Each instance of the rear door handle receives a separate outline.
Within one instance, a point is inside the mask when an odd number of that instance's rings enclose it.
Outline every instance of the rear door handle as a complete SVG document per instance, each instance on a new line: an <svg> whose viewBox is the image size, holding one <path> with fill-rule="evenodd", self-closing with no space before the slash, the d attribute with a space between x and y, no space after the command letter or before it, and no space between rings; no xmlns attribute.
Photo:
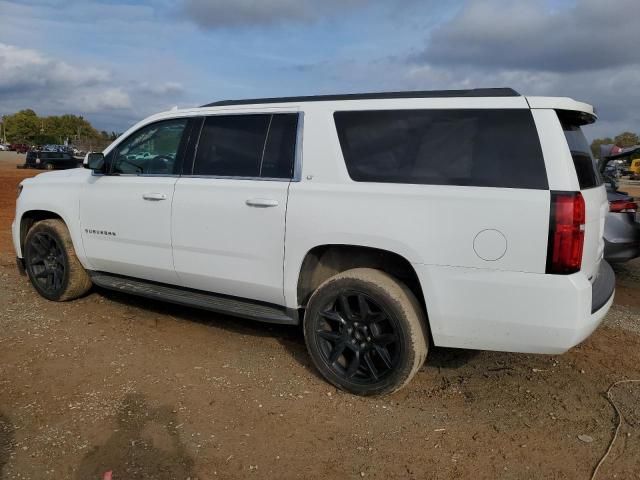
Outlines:
<svg viewBox="0 0 640 480"><path fill-rule="evenodd" d="M165 200L167 199L167 195L166 194L158 193L145 193L141 196L144 200L155 201Z"/></svg>
<svg viewBox="0 0 640 480"><path fill-rule="evenodd" d="M246 200L245 204L251 207L263 208L274 207L278 206L278 201L271 199L255 198Z"/></svg>

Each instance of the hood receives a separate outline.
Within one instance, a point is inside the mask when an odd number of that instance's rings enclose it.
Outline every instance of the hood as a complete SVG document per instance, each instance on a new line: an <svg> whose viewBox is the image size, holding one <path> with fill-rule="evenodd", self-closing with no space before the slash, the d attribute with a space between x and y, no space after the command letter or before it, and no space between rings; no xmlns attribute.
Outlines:
<svg viewBox="0 0 640 480"><path fill-rule="evenodd" d="M84 179L91 175L91 171L84 168L73 168L75 169L55 170L41 173L33 177L23 180L22 184L59 182L67 180Z"/></svg>

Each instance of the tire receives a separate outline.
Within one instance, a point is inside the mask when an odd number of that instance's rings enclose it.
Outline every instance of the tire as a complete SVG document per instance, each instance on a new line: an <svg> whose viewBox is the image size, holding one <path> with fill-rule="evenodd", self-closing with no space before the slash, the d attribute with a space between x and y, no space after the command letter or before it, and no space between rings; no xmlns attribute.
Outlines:
<svg viewBox="0 0 640 480"><path fill-rule="evenodd" d="M408 383L425 361L428 349L428 332L425 314L419 302L407 286L385 272L368 268L359 268L346 271L332 277L320 285L309 300L304 319L305 342L314 364L325 379L335 386L353 394L366 396L390 394L400 389Z"/></svg>
<svg viewBox="0 0 640 480"><path fill-rule="evenodd" d="M52 301L66 301L75 299L85 294L91 287L92 283L87 273L76 256L69 232L63 221L56 219L48 219L36 223L29 231L25 239L24 252L26 270L32 284L41 296Z"/></svg>
<svg viewBox="0 0 640 480"><path fill-rule="evenodd" d="M47 163L45 164L44 165L44 169L50 171L55 169L55 166L51 163Z"/></svg>

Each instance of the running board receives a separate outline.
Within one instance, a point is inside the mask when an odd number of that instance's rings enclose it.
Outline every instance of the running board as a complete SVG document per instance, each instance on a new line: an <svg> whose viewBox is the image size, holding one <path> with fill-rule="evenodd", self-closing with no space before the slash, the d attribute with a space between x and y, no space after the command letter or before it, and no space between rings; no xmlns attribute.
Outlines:
<svg viewBox="0 0 640 480"><path fill-rule="evenodd" d="M270 323L297 325L299 321L297 310L289 309L259 302L174 286L101 272L90 271L89 274L93 283L100 287L112 290L124 292L144 297L229 315Z"/></svg>

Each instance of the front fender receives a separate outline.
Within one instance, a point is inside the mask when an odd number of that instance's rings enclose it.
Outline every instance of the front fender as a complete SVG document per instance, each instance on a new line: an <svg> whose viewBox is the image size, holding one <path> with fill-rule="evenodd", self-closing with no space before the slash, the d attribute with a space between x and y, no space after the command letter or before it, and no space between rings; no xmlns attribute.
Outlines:
<svg viewBox="0 0 640 480"><path fill-rule="evenodd" d="M51 175L47 173L25 182L22 192L16 203L16 213L12 228L12 236L16 253L19 258L23 258L23 243L26 232L22 230L26 219L30 217L37 219L59 217L65 224L69 231L77 257L85 268L90 268L86 260L79 221L79 203L80 193L83 186L83 182L67 181L40 181L39 177Z"/></svg>

